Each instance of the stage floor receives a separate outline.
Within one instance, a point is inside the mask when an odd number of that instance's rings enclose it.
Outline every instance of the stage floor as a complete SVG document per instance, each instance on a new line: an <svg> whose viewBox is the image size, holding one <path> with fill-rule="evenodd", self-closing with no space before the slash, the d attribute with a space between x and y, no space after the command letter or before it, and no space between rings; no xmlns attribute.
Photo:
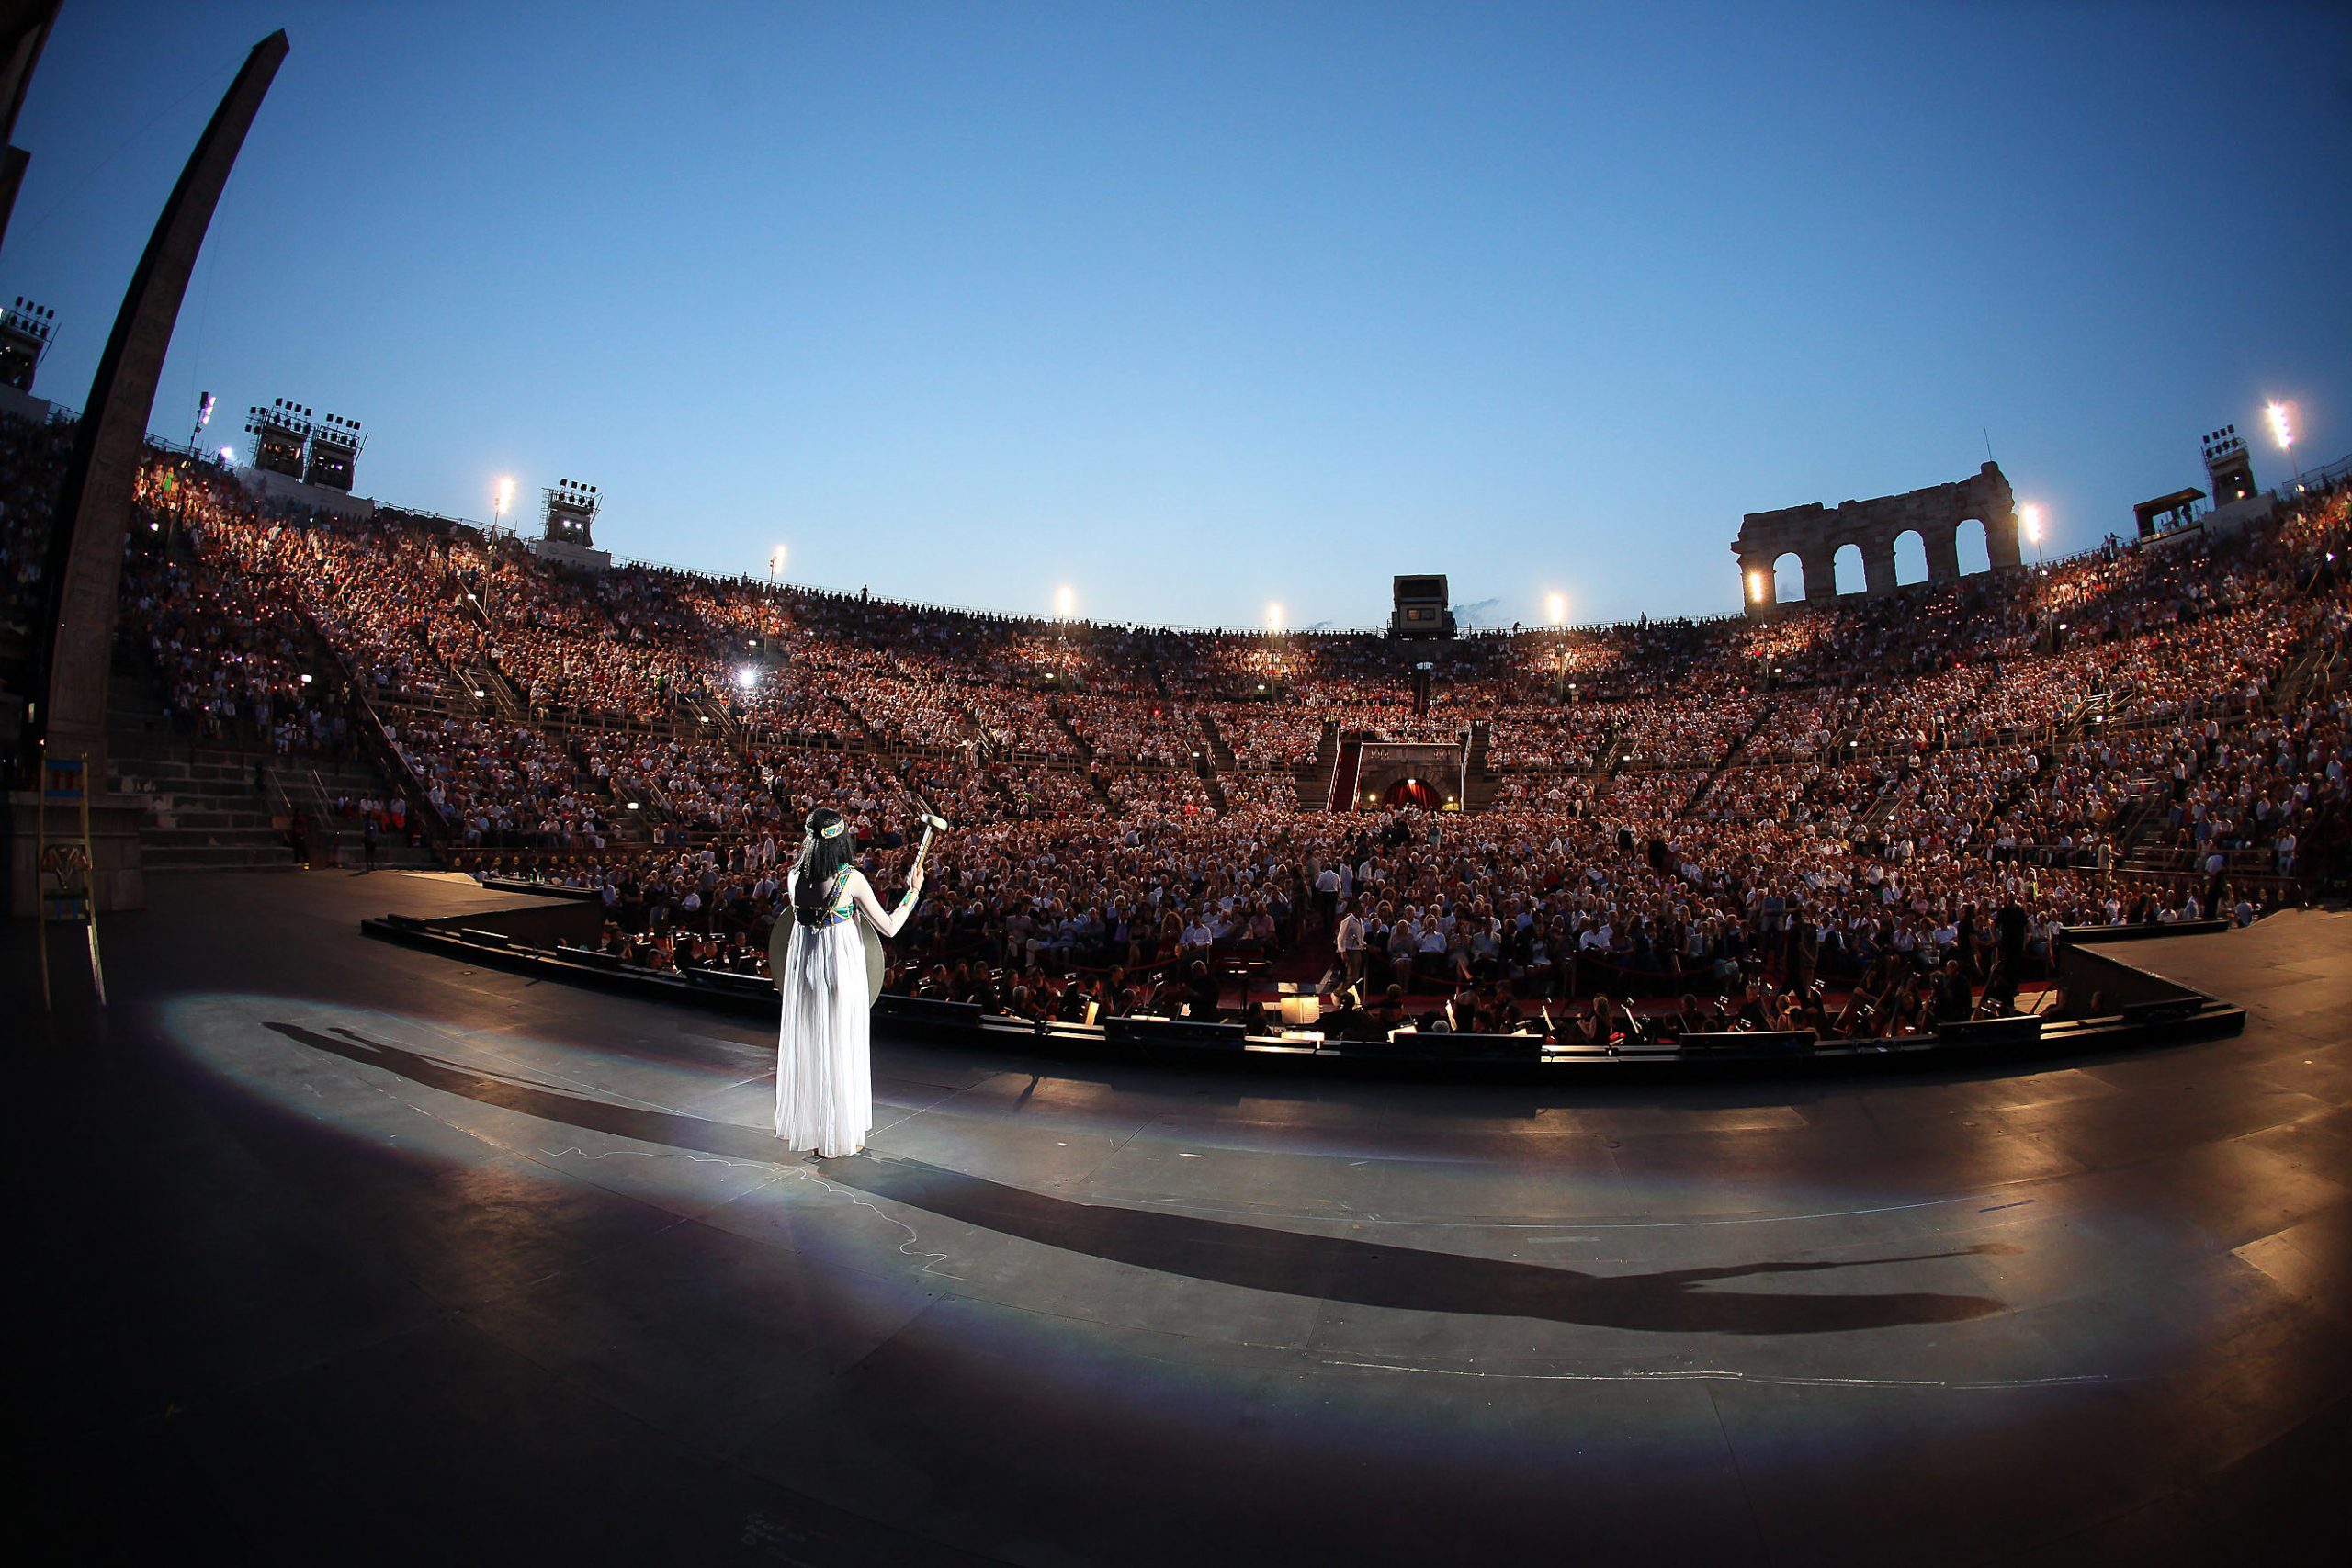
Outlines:
<svg viewBox="0 0 2352 1568"><path fill-rule="evenodd" d="M2338 1562L2352 1554L2352 1518L2337 1501L2352 1417L2352 915L2291 912L2241 933L2139 943L2118 954L2250 1008L2244 1037L1996 1073L1623 1087L1238 1081L1212 1073L1058 1064L876 1040L877 1129L868 1158L780 1158L770 1133L774 1037L726 1020L507 976L361 939L363 915L441 915L517 901L443 878L318 874L153 878L153 908L104 927L115 1008L40 1023L24 921L0 961L11 1001L20 1421L75 1560L171 1553L219 1560L1125 1563L1713 1561L1790 1563Z"/></svg>

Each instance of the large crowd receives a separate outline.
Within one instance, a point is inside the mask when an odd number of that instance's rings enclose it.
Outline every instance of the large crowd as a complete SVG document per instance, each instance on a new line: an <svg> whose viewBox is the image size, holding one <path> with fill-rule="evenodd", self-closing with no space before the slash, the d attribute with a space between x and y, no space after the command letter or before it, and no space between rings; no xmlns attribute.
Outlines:
<svg viewBox="0 0 2352 1568"><path fill-rule="evenodd" d="M2060 923L2242 912L2294 894L2346 856L2351 706L2336 660L2352 625L2346 495L2321 497L2245 534L2173 548L2134 547L1775 616L1479 635L1408 646L1371 633L1206 633L993 616L664 570L575 573L509 538L386 511L367 521L272 510L214 468L158 457L141 475L124 623L181 724L246 746L376 755L396 802L460 866L577 884L605 904L605 946L630 963L757 969L806 810L828 803L851 817L877 886L903 876L916 812L937 808L956 829L934 852L923 908L895 943L892 985L1023 1012L1235 1010L1236 976L1283 966L1333 982L1365 1019L1441 998L1454 1026L1519 1022L1600 992L1655 1011L1779 1018L1834 1005L1839 1028L1917 1026L1953 963L1980 999L2043 964ZM1361 741L1442 747L1463 773L1464 811L1324 810L1345 750ZM54 479L56 435L0 423L0 611L39 592L40 486Z"/></svg>

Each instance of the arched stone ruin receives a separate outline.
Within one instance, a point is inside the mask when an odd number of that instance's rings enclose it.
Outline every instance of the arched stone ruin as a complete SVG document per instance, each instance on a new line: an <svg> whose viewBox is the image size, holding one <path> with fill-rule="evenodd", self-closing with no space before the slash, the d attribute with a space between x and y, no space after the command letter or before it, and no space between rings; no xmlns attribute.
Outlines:
<svg viewBox="0 0 2352 1568"><path fill-rule="evenodd" d="M1996 464L1988 460L1973 478L1891 496L1848 502L1834 509L1816 503L1745 515L1740 534L1731 546L1739 560L1744 601L1750 615L1766 614L1779 602L1773 580L1776 560L1793 552L1802 563L1804 603L1823 605L1838 599L1834 562L1839 548L1850 544L1860 549L1864 570L1863 596L1880 596L1896 588L1895 544L1905 533L1917 531L1925 544L1928 582L1951 581L1960 577L1957 534L1963 522L1975 521L1983 525L1990 566L1996 570L2019 565L2018 529L2011 487Z"/></svg>

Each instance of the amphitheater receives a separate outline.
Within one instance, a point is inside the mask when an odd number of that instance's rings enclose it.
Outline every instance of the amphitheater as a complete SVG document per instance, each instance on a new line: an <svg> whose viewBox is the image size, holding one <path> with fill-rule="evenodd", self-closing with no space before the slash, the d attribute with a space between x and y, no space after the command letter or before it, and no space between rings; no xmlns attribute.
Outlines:
<svg viewBox="0 0 2352 1568"><path fill-rule="evenodd" d="M2332 1564L2352 1560L2352 1517L2335 1502L2352 1427L2352 461L2257 491L2233 427L2207 437L2209 483L2143 504L2139 536L2042 560L1998 465L1883 498L1747 513L1719 615L1449 634L1221 629L1012 615L615 559L591 544L594 492L563 480L537 534L353 495L358 424L256 404L248 455L150 434L163 360L239 148L289 46L277 32L246 56L164 206L80 412L30 396L51 319L24 300L0 314L0 762L8 787L4 880L25 1536L71 1562L941 1564L1597 1562ZM831 1040L867 1025L874 1124L853 1152L823 1156L783 1137L776 928L788 995L831 925L786 885L820 807L841 811L866 883L906 919ZM58 7L0 27L6 134ZM6 148L0 233L27 154Z"/></svg>
<svg viewBox="0 0 2352 1568"><path fill-rule="evenodd" d="M71 1492L107 1539L154 1547L345 1538L357 1499L380 1545L461 1530L474 1548L616 1560L746 1552L821 1562L1272 1559L1306 1550L1427 1562L1460 1493L1490 1498L1489 1538L1532 1551L1568 1528L1598 1549L1701 1559L1754 1545L1816 1561L2199 1558L2231 1541L2286 1562L2337 1539L2297 1500L2345 1443L2346 916L2312 903L2343 880L2346 495L2313 494L2235 538L2124 548L1758 617L1484 635L1403 649L1376 635L1209 633L1005 618L650 570L578 573L483 531L381 509L366 522L256 500L232 471L158 450L142 465L109 705L109 768L141 840L145 910L109 918L110 1006L54 1014L24 1086L54 1108L18 1151L49 1185L38 1245L73 1264L56 1303L109 1359L41 1373L34 1394L90 1457ZM909 860L918 801L953 820L876 1014L876 1131L856 1158L780 1157L765 1127L775 1045L763 934L805 809L846 802L884 889ZM38 497L68 433L6 427L8 495ZM1368 1473L1433 1536L1361 1506ZM128 1511L100 1500L124 1470L159 1478ZM2023 911L2023 957L2003 952L1997 909Z"/></svg>

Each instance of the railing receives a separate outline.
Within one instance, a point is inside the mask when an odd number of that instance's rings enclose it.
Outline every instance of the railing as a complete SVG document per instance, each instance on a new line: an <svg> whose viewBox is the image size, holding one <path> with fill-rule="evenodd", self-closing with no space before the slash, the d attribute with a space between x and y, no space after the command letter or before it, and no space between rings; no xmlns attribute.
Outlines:
<svg viewBox="0 0 2352 1568"><path fill-rule="evenodd" d="M2317 468L2301 470L2293 479L2275 488L2272 493L2281 503L2290 503L2313 491L2329 489L2352 479L2352 455Z"/></svg>

